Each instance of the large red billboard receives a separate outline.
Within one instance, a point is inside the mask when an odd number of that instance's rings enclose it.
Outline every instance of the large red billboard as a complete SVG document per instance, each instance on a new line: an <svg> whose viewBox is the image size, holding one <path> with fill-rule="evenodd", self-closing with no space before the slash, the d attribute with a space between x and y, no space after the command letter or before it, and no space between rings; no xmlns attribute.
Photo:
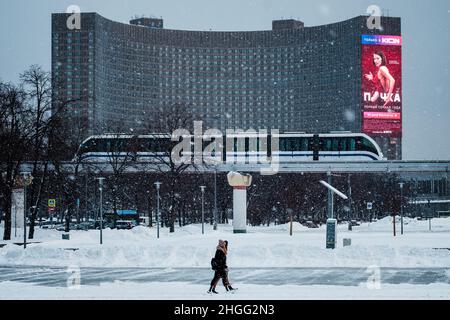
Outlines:
<svg viewBox="0 0 450 320"><path fill-rule="evenodd" d="M383 136L396 138L402 136L402 67L401 54L402 38L399 36L375 35L362 35L362 127L363 132L375 136Z"/></svg>

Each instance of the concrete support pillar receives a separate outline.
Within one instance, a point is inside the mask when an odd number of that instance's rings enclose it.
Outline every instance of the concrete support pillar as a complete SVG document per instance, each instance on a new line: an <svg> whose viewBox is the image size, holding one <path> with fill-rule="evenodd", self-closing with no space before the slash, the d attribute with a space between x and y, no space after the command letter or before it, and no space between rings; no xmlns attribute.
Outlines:
<svg viewBox="0 0 450 320"><path fill-rule="evenodd" d="M233 187L233 233L246 233L247 217L247 189L251 184L252 179L251 175L238 173L239 172L229 172L227 176L229 184Z"/></svg>
<svg viewBox="0 0 450 320"><path fill-rule="evenodd" d="M12 196L12 209L11 216L12 224L11 226L13 231L16 228L23 228L24 226L24 189L22 188L20 189L13 189Z"/></svg>
<svg viewBox="0 0 450 320"><path fill-rule="evenodd" d="M247 194L246 196L247 191L245 186L241 187L234 187L233 192L233 233L246 233L247 215L247 207L246 209L247 201Z"/></svg>

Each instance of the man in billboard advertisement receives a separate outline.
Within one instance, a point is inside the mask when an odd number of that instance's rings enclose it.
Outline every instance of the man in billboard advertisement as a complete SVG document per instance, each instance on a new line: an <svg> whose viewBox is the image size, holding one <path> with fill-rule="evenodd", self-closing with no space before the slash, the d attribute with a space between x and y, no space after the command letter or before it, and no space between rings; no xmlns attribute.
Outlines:
<svg viewBox="0 0 450 320"><path fill-rule="evenodd" d="M402 99L401 52L402 38L398 36L372 35L362 35L362 94L363 132L373 135L377 135L391 137L401 137L402 129Z"/></svg>

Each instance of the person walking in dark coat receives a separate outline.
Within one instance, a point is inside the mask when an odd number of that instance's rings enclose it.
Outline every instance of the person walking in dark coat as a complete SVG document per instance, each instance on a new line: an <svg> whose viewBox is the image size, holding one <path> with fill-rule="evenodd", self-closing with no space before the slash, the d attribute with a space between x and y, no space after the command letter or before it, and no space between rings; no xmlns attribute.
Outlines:
<svg viewBox="0 0 450 320"><path fill-rule="evenodd" d="M216 249L215 257L216 263L215 273L210 285L210 290L209 288L208 293L213 293L217 294L218 293L215 289L219 281L222 277L222 282L227 291L235 290L230 284L228 278L228 268L227 264L226 259L228 248L228 241L219 240L219 243Z"/></svg>

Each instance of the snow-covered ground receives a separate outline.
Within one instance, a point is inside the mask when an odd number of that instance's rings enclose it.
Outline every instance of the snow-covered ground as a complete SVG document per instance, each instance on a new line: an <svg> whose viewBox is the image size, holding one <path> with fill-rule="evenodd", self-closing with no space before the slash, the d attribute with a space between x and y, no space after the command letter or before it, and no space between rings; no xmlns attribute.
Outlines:
<svg viewBox="0 0 450 320"><path fill-rule="evenodd" d="M318 285L306 286L284 285L280 286L274 285L260 285L246 284L240 287L235 294L226 293L222 286L218 287L219 294L213 295L206 293L205 285L177 282L153 282L144 284L118 281L113 283L105 283L98 286L82 286L78 289L72 289L65 287L51 287L31 285L27 283L11 282L0 282L0 299L12 299L16 300L27 299L37 300L42 299L82 299L91 300L95 299L136 300L226 300L362 300L391 300L395 299L408 300L414 299L419 300L436 299L441 300L450 298L450 285L446 284L414 285L409 284L393 285L381 285L379 289L370 289L364 284L356 286L338 286Z"/></svg>
<svg viewBox="0 0 450 320"><path fill-rule="evenodd" d="M70 231L70 240L61 240L61 232L37 228L34 241L42 243L30 244L24 249L11 243L24 241L20 238L0 242L8 244L0 250L0 265L68 266L75 265L82 267L160 267L169 268L192 267L209 267L218 239L225 239L229 241L228 263L232 267L366 267L373 265L384 267L411 268L428 267L450 267L450 251L440 248L450 248L450 219L432 219L432 231L428 230L428 221L420 221L405 218L404 235L400 235L400 226L397 224L397 236L393 238L392 225L392 218L388 217L373 223L366 223L348 232L347 225L339 225L337 246L335 250L325 249L325 225L317 229L309 229L295 222L292 236L289 235L289 224L266 227L248 227L248 234L232 234L232 225L219 225L217 231L213 231L211 225L205 225L205 234L201 235L201 225L190 225L176 229L176 233L169 233L167 228L160 229L160 239L156 238L156 229L141 226L130 230L115 230L107 229L103 231L103 245L99 245L99 231ZM343 247L343 238L351 238L351 246Z"/></svg>
<svg viewBox="0 0 450 320"><path fill-rule="evenodd" d="M12 243L21 241L21 235L10 241L0 241L5 246L0 249L0 266L8 266L20 270L20 266L86 267L113 268L121 267L168 268L209 268L211 258L214 254L218 239L225 239L229 241L228 265L232 268L362 268L375 271L373 266L384 268L444 268L450 277L450 230L450 219L432 219L432 232L428 222L404 218L404 235L400 235L400 225L397 223L397 237L392 236L392 218L388 217L373 223L366 223L348 232L346 224L339 225L337 248L333 250L325 249L325 225L317 229L309 229L295 222L292 236L289 235L289 224L266 227L247 227L248 234L233 234L231 225L219 225L217 231L212 230L212 225L205 225L205 234L201 235L201 225L191 225L176 229L176 233L169 233L167 228L160 229L160 239L156 238L156 228L138 227L131 230L103 230L103 245L99 245L99 231L70 231L70 240L61 240L61 231L37 229L34 241L42 243L29 244L26 249ZM0 299L142 299L254 299L258 300L289 299L450 299L450 282L424 284L410 283L380 283L380 287L371 286L370 281L347 286L339 285L285 285L237 284L240 288L236 294L225 293L222 286L217 287L222 294L211 296L205 293L207 285L185 281L159 282L107 281L98 285L82 285L78 290L63 286L55 287L3 280L0 284ZM343 238L351 238L351 246L343 247Z"/></svg>

